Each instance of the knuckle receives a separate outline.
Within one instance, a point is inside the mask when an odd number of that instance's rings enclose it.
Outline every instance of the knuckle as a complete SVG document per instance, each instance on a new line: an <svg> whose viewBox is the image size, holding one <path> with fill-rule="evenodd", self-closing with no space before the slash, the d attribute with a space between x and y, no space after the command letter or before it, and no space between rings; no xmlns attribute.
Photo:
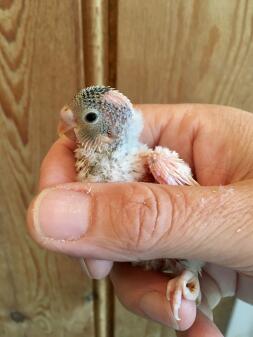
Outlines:
<svg viewBox="0 0 253 337"><path fill-rule="evenodd" d="M127 249L132 251L138 256L139 253L143 254L144 252L147 258L149 253L153 253L156 245L169 230L170 232L171 222L171 203L166 192L164 193L163 189L157 191L158 185L155 191L151 184L132 183L134 184L129 184L128 188L122 196L120 218L117 219L117 224L115 227L118 236L122 238L121 240Z"/></svg>

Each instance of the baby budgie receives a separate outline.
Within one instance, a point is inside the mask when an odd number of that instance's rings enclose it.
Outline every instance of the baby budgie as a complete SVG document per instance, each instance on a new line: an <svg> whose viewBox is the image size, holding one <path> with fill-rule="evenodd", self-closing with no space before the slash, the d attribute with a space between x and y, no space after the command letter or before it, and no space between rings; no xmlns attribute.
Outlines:
<svg viewBox="0 0 253 337"><path fill-rule="evenodd" d="M158 183L172 185L199 185L193 178L190 167L180 158L176 152L163 147L158 146L152 149L140 142L139 137L143 126L141 112L135 109L128 98L118 91L110 87L104 86L93 86L80 90L69 105L64 107L60 113L65 126L64 131L74 130L77 143L77 147L75 151L77 177L80 182L144 182L151 181L150 176ZM200 301L200 289L198 277L203 263L199 261L191 261L183 259L171 259L167 259L138 262L134 265L141 265L148 269L153 269L172 274L177 276L168 280L166 296L171 302L172 309L175 319L180 320L179 311L182 298L194 301Z"/></svg>

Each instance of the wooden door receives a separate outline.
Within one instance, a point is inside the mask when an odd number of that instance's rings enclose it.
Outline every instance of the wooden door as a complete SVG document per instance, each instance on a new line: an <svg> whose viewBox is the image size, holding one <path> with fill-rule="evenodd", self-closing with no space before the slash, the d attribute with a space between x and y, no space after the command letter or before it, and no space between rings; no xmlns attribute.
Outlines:
<svg viewBox="0 0 253 337"><path fill-rule="evenodd" d="M77 89L85 85L107 83L117 87L135 102L171 103L178 102L203 102L230 105L253 111L253 68L252 27L253 2L245 0L187 0L0 0L0 194L0 336L27 337L71 337L94 336L93 300L91 282L81 273L78 262L68 257L42 250L28 237L25 225L26 208L35 193L41 160L56 137L56 127L59 109L70 100ZM115 337L174 336L172 331L129 313L116 301ZM227 319L226 310L221 305L216 312L218 324L225 327ZM222 304L231 307L231 301Z"/></svg>
<svg viewBox="0 0 253 337"><path fill-rule="evenodd" d="M84 84L84 72L82 39L81 2L64 0L28 1L0 1L0 131L1 135L0 150L0 183L1 199L0 222L0 336L40 336L92 336L93 330L92 302L90 281L84 278L76 261L70 258L47 252L39 248L28 236L26 230L26 209L37 188L37 182L41 160L56 137L56 126L59 110L66 100L70 99L77 89Z"/></svg>

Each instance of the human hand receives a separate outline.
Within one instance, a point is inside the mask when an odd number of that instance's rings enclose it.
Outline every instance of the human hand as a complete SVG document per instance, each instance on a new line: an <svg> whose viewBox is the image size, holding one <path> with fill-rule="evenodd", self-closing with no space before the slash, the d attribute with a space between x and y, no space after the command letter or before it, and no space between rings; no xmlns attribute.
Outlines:
<svg viewBox="0 0 253 337"><path fill-rule="evenodd" d="M65 138L59 139L53 146L44 160L41 170L40 189L44 191L36 198L29 211L29 227L33 238L46 248L88 259L90 273L104 275L110 270L112 263L100 260L119 261L131 261L152 259L165 257L195 259L210 262L206 266L200 282L208 298L204 298L205 307L216 305L218 292L223 296L235 293L240 297L249 301L253 300L247 287L252 286L253 264L252 238L253 188L253 116L240 110L216 106L194 105L144 105L138 107L143 111L145 122L143 140L151 147L158 145L165 146L177 151L184 160L190 164L201 187L179 187L140 183L118 184L85 184L75 183L74 150L74 142ZM175 322L165 295L166 284L168 279L166 275L133 267L129 264L116 264L111 273L116 292L123 304L136 313L181 330L189 328L184 336L197 336L202 332L202 336L221 336L211 321L198 311L195 321L196 308L194 303L184 301L181 310L181 321ZM51 189L45 188L63 184Z"/></svg>

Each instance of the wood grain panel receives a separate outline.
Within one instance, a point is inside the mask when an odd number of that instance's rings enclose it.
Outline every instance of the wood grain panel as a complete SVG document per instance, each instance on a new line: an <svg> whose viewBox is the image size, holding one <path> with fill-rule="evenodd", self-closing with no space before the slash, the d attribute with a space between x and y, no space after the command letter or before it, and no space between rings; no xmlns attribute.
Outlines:
<svg viewBox="0 0 253 337"><path fill-rule="evenodd" d="M64 337L94 336L93 324L91 283L80 272L79 263L72 259L43 251L30 240L25 230L25 210L36 190L40 161L56 137L55 131L58 111L84 83L89 84L108 82L113 86L117 75L117 87L137 102L203 102L229 104L253 111L252 84L252 24L253 2L244 0L203 1L199 0L138 0L96 0L92 1L70 0L1 0L0 6L0 194L0 336L27 337L59 336ZM117 302L116 337L129 337L135 335L142 337L162 337L175 336L172 331L129 313ZM94 3L102 3L109 7L109 16L105 7L103 26L107 30L92 30L92 21L86 18L85 9L91 11L88 5ZM95 10L90 17L100 15ZM101 68L104 63L109 64L109 68ZM87 78L84 82L84 64ZM117 58L117 74L114 66Z"/></svg>
<svg viewBox="0 0 253 337"><path fill-rule="evenodd" d="M162 103L195 102L223 104L239 107L253 112L253 97L251 93L253 89L253 2L245 0L214 0L210 1L192 0L185 1L181 0L174 1L162 0L118 0L117 63L117 88L128 95L134 102L149 103ZM138 336L175 336L172 331L127 313L121 306L117 304L118 317L116 321L116 336L131 336L128 326L135 327L135 331ZM233 299L224 299L215 312L215 320L222 331L225 331L233 303Z"/></svg>
<svg viewBox="0 0 253 337"><path fill-rule="evenodd" d="M0 191L1 195L0 224L0 336L53 337L77 337L93 335L92 298L90 283L80 271L79 263L72 259L56 254L46 252L35 245L26 233L25 222L26 208L36 191L40 162L51 144L56 138L56 124L59 110L84 82L80 1L58 0L43 1L35 0L12 1L2 0L0 4L0 171Z"/></svg>
<svg viewBox="0 0 253 337"><path fill-rule="evenodd" d="M253 98L252 94L253 86L253 34L252 30L253 10L253 2L246 0L214 0L210 1L192 0L185 1L151 0L119 0L118 33L118 46L117 83L119 89L126 93L136 102L155 102L159 103L176 102L203 102L230 105L253 111Z"/></svg>

